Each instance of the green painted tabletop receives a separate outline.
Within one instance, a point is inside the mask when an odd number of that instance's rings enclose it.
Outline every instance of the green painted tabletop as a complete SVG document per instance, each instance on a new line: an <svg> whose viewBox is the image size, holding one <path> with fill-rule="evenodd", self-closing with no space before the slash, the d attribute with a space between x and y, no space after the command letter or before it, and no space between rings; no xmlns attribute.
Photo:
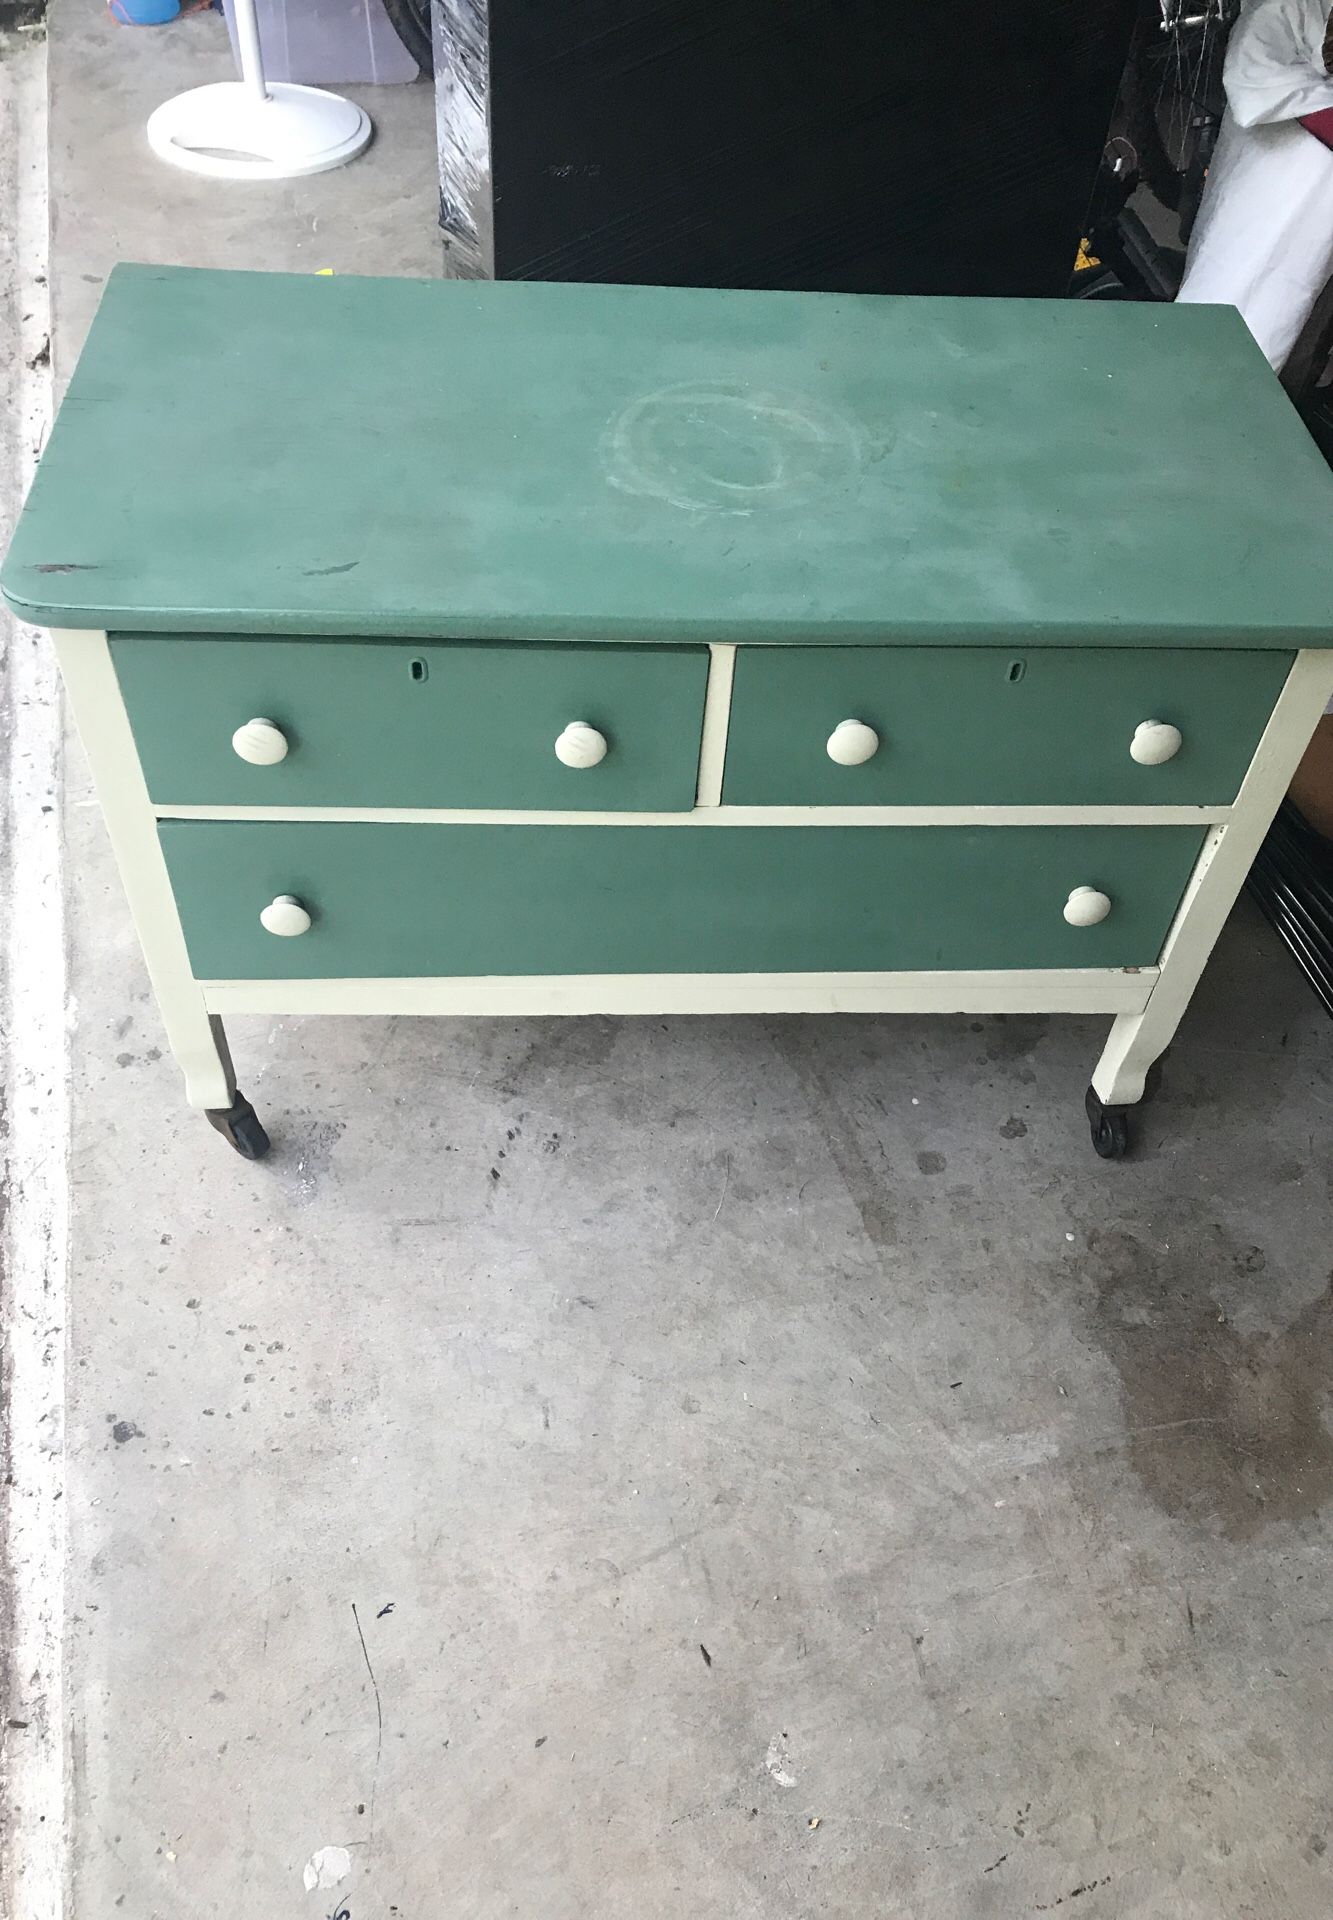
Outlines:
<svg viewBox="0 0 1333 1920"><path fill-rule="evenodd" d="M1321 644L1333 626L1333 480L1237 315L1219 308L297 276L120 266L112 275L1 576L13 610L39 624L177 631L644 640L1268 645Z"/></svg>

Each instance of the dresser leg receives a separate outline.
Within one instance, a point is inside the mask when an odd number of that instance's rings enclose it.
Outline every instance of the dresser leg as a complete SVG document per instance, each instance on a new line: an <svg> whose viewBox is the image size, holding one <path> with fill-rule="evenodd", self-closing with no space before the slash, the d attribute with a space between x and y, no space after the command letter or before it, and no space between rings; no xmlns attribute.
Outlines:
<svg viewBox="0 0 1333 1920"><path fill-rule="evenodd" d="M270 1150L269 1137L249 1101L238 1091L228 1109L207 1109L205 1115L211 1125L226 1138L237 1152L245 1159L256 1160L263 1158Z"/></svg>
<svg viewBox="0 0 1333 1920"><path fill-rule="evenodd" d="M221 1020L207 1012L201 989L194 977L159 840L155 811L146 786L105 632L80 629L53 633L67 692L93 774L106 826L121 875L172 1055L184 1076L187 1101L195 1109L229 1114L237 1100L234 1072Z"/></svg>
<svg viewBox="0 0 1333 1920"><path fill-rule="evenodd" d="M225 1110L236 1097L236 1079L228 1045L221 1019L204 1011L196 988L176 994L164 990L160 976L153 982L158 991L158 1001L172 1055L185 1080L186 1098L189 1106L202 1111Z"/></svg>
<svg viewBox="0 0 1333 1920"><path fill-rule="evenodd" d="M1135 1105L1142 1099L1149 1070L1169 1045L1178 1023L1178 1014L1168 1020L1160 1015L1155 1021L1152 1000L1142 1013L1119 1016L1115 1021L1093 1076L1090 1092L1106 1107L1123 1107Z"/></svg>
<svg viewBox="0 0 1333 1920"><path fill-rule="evenodd" d="M1157 1070L1170 1040L1159 1019L1156 1029L1143 1030L1146 1013L1117 1019L1084 1100L1094 1147L1100 1157L1111 1159L1124 1157L1132 1144L1131 1120L1136 1106L1153 1095L1160 1077Z"/></svg>
<svg viewBox="0 0 1333 1920"><path fill-rule="evenodd" d="M271 1143L251 1104L236 1087L234 1069L223 1024L218 1016L210 1014L207 1018L208 1042L184 1057L179 1051L176 1058L186 1074L187 1092L191 1105L202 1107L206 1118L212 1127L223 1135L243 1158L256 1161L268 1153Z"/></svg>

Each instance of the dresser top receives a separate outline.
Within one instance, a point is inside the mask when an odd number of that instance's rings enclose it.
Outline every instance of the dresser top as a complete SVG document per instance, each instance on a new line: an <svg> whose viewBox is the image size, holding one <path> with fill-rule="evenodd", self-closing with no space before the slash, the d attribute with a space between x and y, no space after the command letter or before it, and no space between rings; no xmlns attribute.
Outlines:
<svg viewBox="0 0 1333 1920"><path fill-rule="evenodd" d="M159 631L542 639L1285 646L1324 643L1333 625L1333 479L1236 313L1218 308L272 275L122 265L111 276L2 573L12 608L34 623Z"/></svg>

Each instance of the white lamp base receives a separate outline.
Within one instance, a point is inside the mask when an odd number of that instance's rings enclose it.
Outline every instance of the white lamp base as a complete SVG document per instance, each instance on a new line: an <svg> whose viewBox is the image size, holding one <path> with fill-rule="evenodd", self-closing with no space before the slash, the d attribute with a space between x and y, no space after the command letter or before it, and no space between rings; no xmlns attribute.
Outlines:
<svg viewBox="0 0 1333 1920"><path fill-rule="evenodd" d="M360 106L325 90L284 82L268 82L265 98L241 81L210 84L176 96L155 110L147 124L148 139L157 156L188 171L217 178L267 180L298 177L336 168L360 154L371 139L372 123Z"/></svg>

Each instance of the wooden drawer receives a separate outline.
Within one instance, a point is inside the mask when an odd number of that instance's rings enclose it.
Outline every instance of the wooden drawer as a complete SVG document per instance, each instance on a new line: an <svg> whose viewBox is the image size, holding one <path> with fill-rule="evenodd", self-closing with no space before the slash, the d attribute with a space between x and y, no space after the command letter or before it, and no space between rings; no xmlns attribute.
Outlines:
<svg viewBox="0 0 1333 1920"><path fill-rule="evenodd" d="M906 648L744 648L737 655L723 795L732 804L1224 804L1232 801L1294 657L1288 653L1208 650ZM837 765L827 749L831 734L847 718L865 722L879 738L878 750L862 764ZM1129 750L1141 723L1155 721L1180 730L1180 750L1162 764L1139 764Z"/></svg>
<svg viewBox="0 0 1333 1920"><path fill-rule="evenodd" d="M159 831L196 976L211 979L603 973L1115 967L1153 964L1203 839L1194 827L1050 828L661 827L168 821ZM309 930L295 939L265 932L259 914L278 896L294 896L312 916ZM1113 905L1101 924L1075 928L1062 917L1067 897L1079 885L1103 890Z"/></svg>
<svg viewBox="0 0 1333 1920"><path fill-rule="evenodd" d="M110 646L151 795L157 804L451 808L634 809L685 810L694 802L708 656L705 647L566 646L115 635ZM274 723L288 747L274 764L250 764L233 746L234 731L256 716ZM602 733L609 749L599 764L575 768L560 763L554 743L571 722L584 722Z"/></svg>

